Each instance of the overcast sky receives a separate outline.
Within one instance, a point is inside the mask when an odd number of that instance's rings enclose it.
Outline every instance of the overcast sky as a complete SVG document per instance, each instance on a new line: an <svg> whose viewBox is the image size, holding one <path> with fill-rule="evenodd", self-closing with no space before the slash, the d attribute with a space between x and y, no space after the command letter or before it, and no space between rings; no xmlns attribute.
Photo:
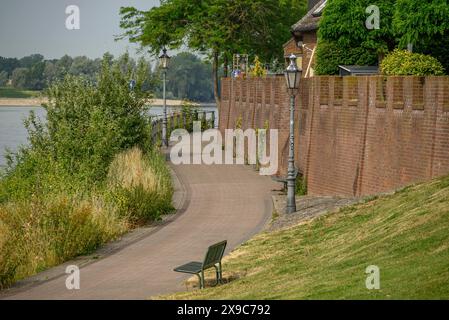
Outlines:
<svg viewBox="0 0 449 320"><path fill-rule="evenodd" d="M152 7L159 5L159 0L0 0L0 56L20 58L33 53L39 53L48 58L59 58L65 54L73 56L85 55L91 58L101 57L107 50L115 56L119 55L127 50L134 56L138 56L136 45L132 45L126 40L114 41L114 36L122 32L119 26L120 18L118 9L122 6L132 6L142 10L147 10ZM66 20L68 16L65 12L68 5L77 5L80 10L80 30L67 30L66 25Z"/></svg>

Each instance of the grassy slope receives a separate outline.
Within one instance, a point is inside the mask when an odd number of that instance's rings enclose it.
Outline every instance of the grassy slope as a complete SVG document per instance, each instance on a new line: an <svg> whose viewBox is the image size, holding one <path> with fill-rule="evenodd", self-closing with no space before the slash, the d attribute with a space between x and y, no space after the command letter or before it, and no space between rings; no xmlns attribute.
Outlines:
<svg viewBox="0 0 449 320"><path fill-rule="evenodd" d="M337 213L325 216L280 232L259 235L232 253L229 259L225 259L224 270L236 274L240 274L241 278L218 287L181 293L163 298L190 299L368 299L388 299L449 298L449 177L432 182L407 188L393 195L380 198L358 205L346 208ZM376 265L380 268L381 280L381 290L367 290L365 286L366 275L365 268L370 265Z"/></svg>
<svg viewBox="0 0 449 320"><path fill-rule="evenodd" d="M30 98L37 97L40 93L40 91L35 91L25 90L8 87L0 87L0 98Z"/></svg>

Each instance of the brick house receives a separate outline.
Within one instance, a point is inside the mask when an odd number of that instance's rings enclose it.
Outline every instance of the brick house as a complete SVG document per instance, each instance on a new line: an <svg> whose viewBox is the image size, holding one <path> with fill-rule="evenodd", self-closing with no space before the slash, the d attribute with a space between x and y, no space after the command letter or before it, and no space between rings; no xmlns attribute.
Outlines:
<svg viewBox="0 0 449 320"><path fill-rule="evenodd" d="M327 0L308 0L308 13L300 20L292 26L292 37L288 42L284 44L284 57L287 59L293 52L298 58L298 66L303 68L303 77L310 77L314 75L314 62L315 50L317 43L317 33L322 12L326 4Z"/></svg>

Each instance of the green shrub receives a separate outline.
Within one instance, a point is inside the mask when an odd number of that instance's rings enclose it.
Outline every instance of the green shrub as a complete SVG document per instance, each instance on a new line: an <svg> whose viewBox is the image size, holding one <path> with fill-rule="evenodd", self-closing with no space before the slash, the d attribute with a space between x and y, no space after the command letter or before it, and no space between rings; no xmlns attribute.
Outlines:
<svg viewBox="0 0 449 320"><path fill-rule="evenodd" d="M381 64L381 73L390 76L401 76L412 75L419 76L440 75L444 75L444 69L441 63L435 58L431 56L417 53L412 53L408 51L396 49L384 58Z"/></svg>
<svg viewBox="0 0 449 320"><path fill-rule="evenodd" d="M182 107L181 112L185 120L185 124L186 124L185 128L188 132L192 132L193 130L193 123L197 118L199 111L196 105L191 102L185 99L182 103Z"/></svg>
<svg viewBox="0 0 449 320"><path fill-rule="evenodd" d="M326 41L320 41L318 45L316 53L316 66L315 73L318 75L335 75L339 74L339 65L373 65L377 64L378 56L375 50L360 47L348 48L343 47L336 42Z"/></svg>

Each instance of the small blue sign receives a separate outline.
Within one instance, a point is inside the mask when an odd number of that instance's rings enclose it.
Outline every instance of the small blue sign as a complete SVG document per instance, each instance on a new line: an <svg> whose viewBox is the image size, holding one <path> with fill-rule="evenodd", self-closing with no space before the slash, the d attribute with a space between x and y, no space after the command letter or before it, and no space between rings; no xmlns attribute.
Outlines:
<svg viewBox="0 0 449 320"><path fill-rule="evenodd" d="M131 80L130 81L129 86L130 90L134 90L134 89L136 85L136 81L133 79Z"/></svg>

